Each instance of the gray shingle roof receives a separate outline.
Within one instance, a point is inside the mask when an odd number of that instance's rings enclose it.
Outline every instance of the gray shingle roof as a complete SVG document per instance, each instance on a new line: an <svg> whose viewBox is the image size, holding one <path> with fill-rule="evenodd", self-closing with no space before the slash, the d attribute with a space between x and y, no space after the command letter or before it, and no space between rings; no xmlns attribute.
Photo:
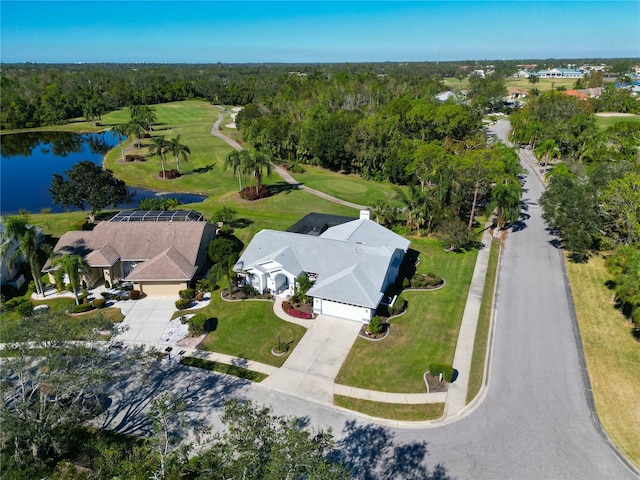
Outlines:
<svg viewBox="0 0 640 480"><path fill-rule="evenodd" d="M320 237L323 238L340 240L358 243L391 247L392 251L397 248L406 252L411 242L401 236L371 220L360 219L332 227L325 231Z"/></svg>
<svg viewBox="0 0 640 480"><path fill-rule="evenodd" d="M377 307L382 296L387 273L392 256L396 249L406 250L411 242L369 220L355 220L355 221L331 228L319 237L280 231L264 230L255 235L235 267L235 271L245 271L255 269L262 272L276 267L275 263L281 265L284 270L296 276L304 272L317 274L317 281L309 292L310 296L373 308Z"/></svg>

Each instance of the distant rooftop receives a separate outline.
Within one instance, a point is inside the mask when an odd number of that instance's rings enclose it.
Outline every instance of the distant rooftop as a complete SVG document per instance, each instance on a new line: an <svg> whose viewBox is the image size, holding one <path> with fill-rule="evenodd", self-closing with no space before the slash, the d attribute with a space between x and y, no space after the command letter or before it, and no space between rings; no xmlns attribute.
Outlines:
<svg viewBox="0 0 640 480"><path fill-rule="evenodd" d="M187 211L183 210L167 211L139 211L124 211L120 212L109 220L109 222L196 222L205 221L204 217L201 213L191 210Z"/></svg>
<svg viewBox="0 0 640 480"><path fill-rule="evenodd" d="M327 230L332 227L356 220L358 218L353 217L342 216L318 213L310 213L305 216L286 230L287 232L318 236L319 236Z"/></svg>

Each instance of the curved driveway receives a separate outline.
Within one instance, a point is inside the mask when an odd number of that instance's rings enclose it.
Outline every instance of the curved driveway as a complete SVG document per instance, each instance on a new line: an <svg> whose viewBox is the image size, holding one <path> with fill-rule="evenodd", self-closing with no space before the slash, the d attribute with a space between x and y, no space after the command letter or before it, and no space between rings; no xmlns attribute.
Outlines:
<svg viewBox="0 0 640 480"><path fill-rule="evenodd" d="M435 428L410 428L386 427L349 412L272 390L258 384L237 385L237 381L214 376L218 383L234 382L237 388L229 389L229 395L240 396L273 406L276 413L303 417L312 425L332 428L344 461L353 469L356 478L523 479L632 479L636 477L611 448L593 420L583 379L585 372L578 348L570 294L564 274L562 252L554 246L554 238L546 231L538 201L542 190L541 182L530 170L524 186L522 222L510 233L503 252L498 285L489 384L486 396L479 406L457 422ZM192 391L198 382L194 376L203 375L176 366L180 373L164 386L184 393L184 385L191 385ZM216 403L199 407L198 413L210 416L226 390L222 388L216 395ZM372 477L370 464L375 466L378 476ZM384 463L376 462L384 457Z"/></svg>

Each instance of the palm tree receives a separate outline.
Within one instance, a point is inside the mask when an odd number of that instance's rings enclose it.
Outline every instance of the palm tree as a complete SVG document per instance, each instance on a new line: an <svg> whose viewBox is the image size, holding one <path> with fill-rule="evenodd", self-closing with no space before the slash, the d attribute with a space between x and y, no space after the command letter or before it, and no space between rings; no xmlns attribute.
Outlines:
<svg viewBox="0 0 640 480"><path fill-rule="evenodd" d="M166 178L165 165L165 156L169 149L169 142L162 136L156 136L151 138L151 144L149 147L150 152L152 155L156 155L160 157L162 169L162 178Z"/></svg>
<svg viewBox="0 0 640 480"><path fill-rule="evenodd" d="M2 218L1 222L3 226L4 233L3 237L7 239L15 239L18 244L18 248L9 258L9 262L14 265L20 256L29 264L37 294L44 295L44 285L42 281L41 262L41 257L50 253L48 246L41 241L41 235L39 229L29 224L27 215L21 216L12 216ZM4 242L0 248L2 255L6 253L12 242Z"/></svg>
<svg viewBox="0 0 640 480"><path fill-rule="evenodd" d="M509 223L513 223L519 219L521 207L520 208L520 201L522 194L522 187L519 181L515 178L508 178L494 186L491 192L491 201L489 205L489 212L495 209L498 220L498 228L503 229Z"/></svg>
<svg viewBox="0 0 640 480"><path fill-rule="evenodd" d="M190 148L186 145L180 143L180 135L169 140L168 144L168 148L170 152L174 155L176 162L176 167L178 172L180 172L180 158L182 158L185 162L188 161L188 157L191 153Z"/></svg>
<svg viewBox="0 0 640 480"><path fill-rule="evenodd" d="M157 121L155 110L151 107L147 105L132 105L130 108L131 119L134 120L139 121L147 132L151 132L153 124Z"/></svg>
<svg viewBox="0 0 640 480"><path fill-rule="evenodd" d="M295 295L300 303L308 303L308 299L307 294L308 292L314 284L315 280L311 279L306 273L301 273L295 280Z"/></svg>
<svg viewBox="0 0 640 480"><path fill-rule="evenodd" d="M130 132L128 131L127 124L114 125L113 130L117 135L120 148L121 152L121 160L124 161L124 150L123 146L124 140Z"/></svg>
<svg viewBox="0 0 640 480"><path fill-rule="evenodd" d="M137 148L141 148L141 139L144 133L144 124L137 119L133 119L125 125L125 131L127 136L134 136L136 139L136 144Z"/></svg>
<svg viewBox="0 0 640 480"><path fill-rule="evenodd" d="M82 256L75 254L66 254L52 259L52 266L58 266L67 276L75 298L76 305L79 304L78 290L80 286L81 274L84 274L90 267Z"/></svg>
<svg viewBox="0 0 640 480"><path fill-rule="evenodd" d="M552 139L546 139L538 144L538 145L534 150L534 154L538 160L542 164L547 165L551 159L560 157L560 152L554 140Z"/></svg>
<svg viewBox="0 0 640 480"><path fill-rule="evenodd" d="M229 154L225 160L224 167L226 169L232 169L234 175L237 174L239 182L239 191L242 191L242 185L241 174L245 174L243 166L245 164L244 157L249 153L245 150L238 151L234 150Z"/></svg>
<svg viewBox="0 0 640 480"><path fill-rule="evenodd" d="M233 286L236 276L236 272L234 271L234 267L238 258L232 255L225 259L214 264L207 274L207 278L212 285L226 282L226 286L228 290L229 297L233 296Z"/></svg>
<svg viewBox="0 0 640 480"><path fill-rule="evenodd" d="M247 158L246 171L250 172L256 181L256 193L259 193L262 182L262 179L265 172L267 177L271 175L272 169L272 164L269 158L264 153L253 150Z"/></svg>

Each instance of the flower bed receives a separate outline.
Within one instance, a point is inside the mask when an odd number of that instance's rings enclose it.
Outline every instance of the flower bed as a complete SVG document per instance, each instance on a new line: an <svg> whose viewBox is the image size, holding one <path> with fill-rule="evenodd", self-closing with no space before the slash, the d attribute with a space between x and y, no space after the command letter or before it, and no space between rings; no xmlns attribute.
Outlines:
<svg viewBox="0 0 640 480"><path fill-rule="evenodd" d="M282 307L285 313L295 318L306 319L313 319L313 313L303 311L297 308L286 300L282 302Z"/></svg>

